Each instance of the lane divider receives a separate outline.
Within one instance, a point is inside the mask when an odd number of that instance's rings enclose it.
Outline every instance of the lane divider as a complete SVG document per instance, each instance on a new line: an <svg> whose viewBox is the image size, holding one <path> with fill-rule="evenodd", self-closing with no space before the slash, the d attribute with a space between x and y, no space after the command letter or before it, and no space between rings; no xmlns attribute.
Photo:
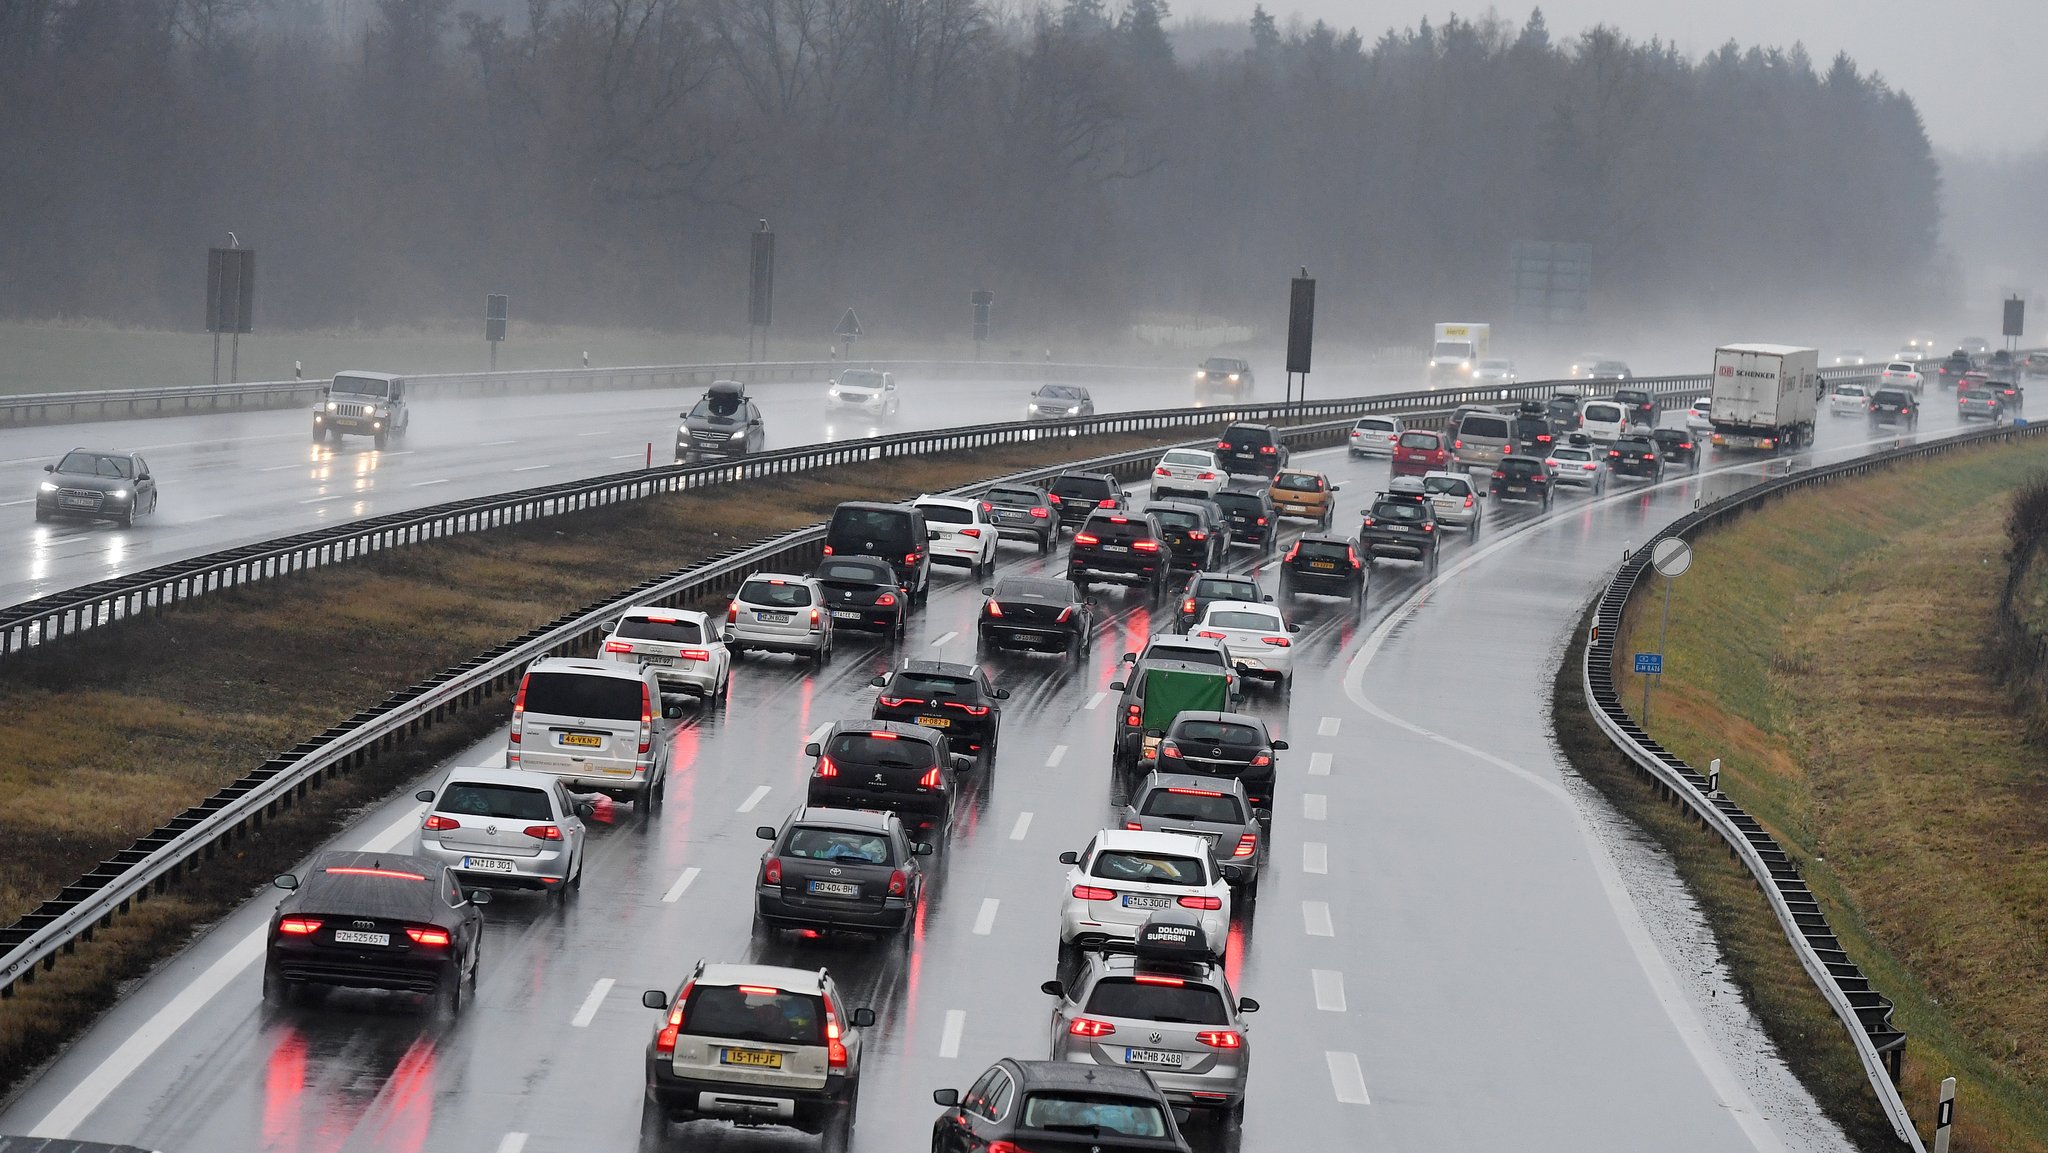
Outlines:
<svg viewBox="0 0 2048 1153"><path fill-rule="evenodd" d="M1343 972L1313 968L1311 972L1314 995L1317 1007L1320 1011L1342 1013L1347 1009Z"/></svg>
<svg viewBox="0 0 2048 1153"><path fill-rule="evenodd" d="M973 926L973 933L985 936L991 933L1000 903L998 898L984 898Z"/></svg>
<svg viewBox="0 0 2048 1153"><path fill-rule="evenodd" d="M941 1040L937 1054L944 1059L954 1059L958 1056L962 1034L964 1029L965 1011L957 1009L948 1009L945 1014Z"/></svg>
<svg viewBox="0 0 2048 1153"><path fill-rule="evenodd" d="M1301 903L1305 931L1307 935L1319 937L1334 937L1334 927L1330 908L1327 902L1321 901L1306 900Z"/></svg>
<svg viewBox="0 0 2048 1153"><path fill-rule="evenodd" d="M1333 762L1333 754L1326 752L1316 752L1311 754L1310 761L1307 772L1311 776L1328 776Z"/></svg>
<svg viewBox="0 0 2048 1153"><path fill-rule="evenodd" d="M701 874L701 868L692 866L683 870L677 881L667 890L662 899L665 903L674 903L680 899L695 880Z"/></svg>
<svg viewBox="0 0 2048 1153"><path fill-rule="evenodd" d="M606 977L597 980L570 1022L572 1027L584 1028L589 1026L615 982L614 978Z"/></svg>
<svg viewBox="0 0 2048 1153"><path fill-rule="evenodd" d="M1360 1063L1356 1053L1344 1051L1326 1051L1325 1055L1334 1094L1340 1104L1370 1105L1371 1101L1366 1088Z"/></svg>
<svg viewBox="0 0 2048 1153"><path fill-rule="evenodd" d="M1020 841L1024 840L1032 823L1033 815L1029 810L1020 813L1008 838L1012 841Z"/></svg>

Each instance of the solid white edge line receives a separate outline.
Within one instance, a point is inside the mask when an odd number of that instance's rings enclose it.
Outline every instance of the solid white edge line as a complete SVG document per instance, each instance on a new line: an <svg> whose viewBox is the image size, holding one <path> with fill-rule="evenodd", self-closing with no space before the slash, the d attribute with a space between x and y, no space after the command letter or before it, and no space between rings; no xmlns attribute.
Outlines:
<svg viewBox="0 0 2048 1153"><path fill-rule="evenodd" d="M1303 870L1304 874L1326 875L1328 871L1328 848L1325 842L1303 842Z"/></svg>
<svg viewBox="0 0 2048 1153"><path fill-rule="evenodd" d="M751 813L757 805L769 795L772 790L771 786L762 785L756 787L750 794L746 800L742 802L737 811L741 813Z"/></svg>
<svg viewBox="0 0 2048 1153"><path fill-rule="evenodd" d="M680 899L685 892L700 874L702 869L693 866L684 869L678 879L663 896L662 900L666 903L673 903Z"/></svg>
<svg viewBox="0 0 2048 1153"><path fill-rule="evenodd" d="M1049 755L1045 767L1050 768L1058 767L1063 760L1068 750L1068 745L1061 744L1054 746Z"/></svg>
<svg viewBox="0 0 2048 1153"><path fill-rule="evenodd" d="M1311 972L1314 995L1317 1007L1320 1011L1341 1013L1347 1010L1343 972L1334 970L1314 969Z"/></svg>
<svg viewBox="0 0 2048 1153"><path fill-rule="evenodd" d="M528 1137L526 1132L515 1131L506 1133L497 1147L497 1153L523 1153Z"/></svg>
<svg viewBox="0 0 2048 1153"><path fill-rule="evenodd" d="M957 1058L966 1014L964 1010L948 1009L945 1014L943 1029L938 1054L941 1058L950 1059Z"/></svg>
<svg viewBox="0 0 2048 1153"><path fill-rule="evenodd" d="M615 982L614 978L606 977L597 980L570 1022L572 1027L581 1028L589 1026Z"/></svg>
<svg viewBox="0 0 2048 1153"><path fill-rule="evenodd" d="M1033 819L1033 815L1031 811L1020 812L1010 834L1010 841L1020 841L1025 839Z"/></svg>
<svg viewBox="0 0 2048 1153"><path fill-rule="evenodd" d="M972 930L974 934L987 936L991 933L1000 903L999 898L983 898Z"/></svg>
<svg viewBox="0 0 2048 1153"><path fill-rule="evenodd" d="M1324 1051L1335 1098L1341 1104L1371 1105L1371 1101L1365 1085L1361 1066L1356 1053L1341 1051Z"/></svg>
<svg viewBox="0 0 2048 1153"><path fill-rule="evenodd" d="M1329 904L1323 901L1303 900L1302 908L1304 928L1307 935L1319 937L1334 937L1334 929Z"/></svg>
<svg viewBox="0 0 2048 1153"><path fill-rule="evenodd" d="M1316 752L1311 754L1310 762L1307 771L1309 776L1325 776L1329 775L1333 760L1333 754L1326 752Z"/></svg>

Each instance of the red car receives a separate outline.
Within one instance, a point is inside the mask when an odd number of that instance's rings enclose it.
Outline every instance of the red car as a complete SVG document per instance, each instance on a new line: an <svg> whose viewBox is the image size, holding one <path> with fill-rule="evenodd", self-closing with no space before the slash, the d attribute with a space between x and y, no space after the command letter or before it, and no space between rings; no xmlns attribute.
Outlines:
<svg viewBox="0 0 2048 1153"><path fill-rule="evenodd" d="M1406 430L1400 434L1393 451L1391 466L1391 476L1419 476L1431 471L1445 470L1449 465L1451 454L1444 433L1422 430Z"/></svg>

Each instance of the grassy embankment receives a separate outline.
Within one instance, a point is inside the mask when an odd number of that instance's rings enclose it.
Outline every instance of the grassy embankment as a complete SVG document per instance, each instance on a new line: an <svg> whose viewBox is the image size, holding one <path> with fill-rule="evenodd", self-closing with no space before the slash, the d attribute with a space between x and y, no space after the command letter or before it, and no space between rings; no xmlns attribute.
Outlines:
<svg viewBox="0 0 2048 1153"><path fill-rule="evenodd" d="M1795 857L1851 956L1897 1005L1895 1019L1910 1035L1903 1094L1926 1131L1940 1079L1958 1078L1957 1153L2048 1151L2048 870L2048 771L1991 672L1992 611L2004 574L2004 527L2012 489L2048 464L2048 452L2037 441L1955 454L1787 496L1702 537L1672 605L1665 678L1653 701L1650 733L1697 767L1721 757L1723 789L1764 823ZM1752 914L1721 928L1723 942L1771 1030L1821 1098L1840 1110L1854 1065L1785 1041L1837 1025L1778 1005L1779 985L1805 977L1756 955L1779 951L1777 928L1754 899ZM1662 589L1636 600L1618 654L1655 647ZM1636 708L1641 687L1623 658L1617 675L1624 702Z"/></svg>
<svg viewBox="0 0 2048 1153"><path fill-rule="evenodd" d="M820 521L842 499L897 499L1042 464L1163 443L1165 438L1131 434L1065 440L863 465L634 503L375 554L354 562L207 596L157 616L119 623L0 665L0 842L11 846L0 879L0 924L14 920L92 866L267 758L424 677L566 612L725 548ZM0 1006L0 1091L112 1002L120 987L326 837L357 810L503 723L507 702L495 702L433 728L415 747L323 790L169 893L144 903Z"/></svg>

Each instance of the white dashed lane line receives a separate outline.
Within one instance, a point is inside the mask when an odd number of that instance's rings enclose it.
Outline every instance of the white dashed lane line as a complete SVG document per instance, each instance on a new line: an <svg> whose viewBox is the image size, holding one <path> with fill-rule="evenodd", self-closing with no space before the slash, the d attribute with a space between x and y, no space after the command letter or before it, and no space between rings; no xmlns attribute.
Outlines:
<svg viewBox="0 0 2048 1153"><path fill-rule="evenodd" d="M1309 936L1326 937L1334 937L1334 928L1328 903L1323 901L1302 901L1302 911L1305 931Z"/></svg>
<svg viewBox="0 0 2048 1153"><path fill-rule="evenodd" d="M523 1153L528 1137L528 1133L515 1131L506 1133L497 1147L497 1153Z"/></svg>
<svg viewBox="0 0 2048 1153"><path fill-rule="evenodd" d="M1328 799L1326 795L1310 793L1303 795L1303 815L1305 820L1322 821L1327 818L1328 806Z"/></svg>
<svg viewBox="0 0 2048 1153"><path fill-rule="evenodd" d="M668 903L673 903L680 899L701 872L699 867L687 867L681 874L678 879L663 896L663 902Z"/></svg>
<svg viewBox="0 0 2048 1153"><path fill-rule="evenodd" d="M1343 975L1340 971L1317 969L1312 971L1312 981L1317 1008L1322 1011L1343 1013L1347 1010Z"/></svg>
<svg viewBox="0 0 2048 1153"><path fill-rule="evenodd" d="M957 1058L966 1015L964 1010L950 1009L946 1011L939 1049L939 1057L947 1059Z"/></svg>
<svg viewBox="0 0 2048 1153"><path fill-rule="evenodd" d="M1084 709L1091 711L1097 709L1102 702L1106 699L1108 693L1099 691L1093 694L1087 703L1085 704Z"/></svg>
<svg viewBox="0 0 2048 1153"><path fill-rule="evenodd" d="M425 487L448 483L453 478L439 478L435 479L415 482L411 483L411 487ZM525 1135L520 1134L521 1138Z"/></svg>
<svg viewBox="0 0 2048 1153"><path fill-rule="evenodd" d="M1031 824L1033 816L1032 812L1026 811L1020 813L1010 834L1010 841L1020 841L1025 839Z"/></svg>
<svg viewBox="0 0 2048 1153"><path fill-rule="evenodd" d="M1326 1051L1326 1058L1335 1097L1339 1103L1366 1105L1371 1103L1364 1081L1359 1059L1354 1052Z"/></svg>
<svg viewBox="0 0 2048 1153"><path fill-rule="evenodd" d="M1317 732L1319 736L1334 736L1338 734L1340 725L1340 717L1326 716L1320 719Z"/></svg>
<svg viewBox="0 0 2048 1153"><path fill-rule="evenodd" d="M1333 755L1327 752L1316 752L1311 755L1307 773L1311 776L1328 776L1332 765Z"/></svg>
<svg viewBox="0 0 2048 1153"><path fill-rule="evenodd" d="M1057 768L1063 760L1069 748L1063 744L1054 746L1050 753L1046 762L1046 768Z"/></svg>
<svg viewBox="0 0 2048 1153"><path fill-rule="evenodd" d="M613 978L599 978L571 1021L572 1027L583 1028L589 1026L615 982Z"/></svg>
<svg viewBox="0 0 2048 1153"><path fill-rule="evenodd" d="M763 785L757 787L751 792L746 800L742 802L737 811L741 813L750 813L763 800L767 797L772 790L770 786Z"/></svg>
<svg viewBox="0 0 2048 1153"><path fill-rule="evenodd" d="M510 470L513 473L520 473L539 470L551 467L551 464L545 463L514 468Z"/></svg>
<svg viewBox="0 0 2048 1153"><path fill-rule="evenodd" d="M949 631L930 642L930 647L941 647L955 638L959 635L957 631Z"/></svg>
<svg viewBox="0 0 2048 1153"><path fill-rule="evenodd" d="M978 935L987 935L991 933L1000 903L997 898L985 898L982 903L973 926L973 932Z"/></svg>
<svg viewBox="0 0 2048 1153"><path fill-rule="evenodd" d="M1303 872L1307 874L1324 875L1328 873L1328 851L1327 844L1322 842L1303 842Z"/></svg>

